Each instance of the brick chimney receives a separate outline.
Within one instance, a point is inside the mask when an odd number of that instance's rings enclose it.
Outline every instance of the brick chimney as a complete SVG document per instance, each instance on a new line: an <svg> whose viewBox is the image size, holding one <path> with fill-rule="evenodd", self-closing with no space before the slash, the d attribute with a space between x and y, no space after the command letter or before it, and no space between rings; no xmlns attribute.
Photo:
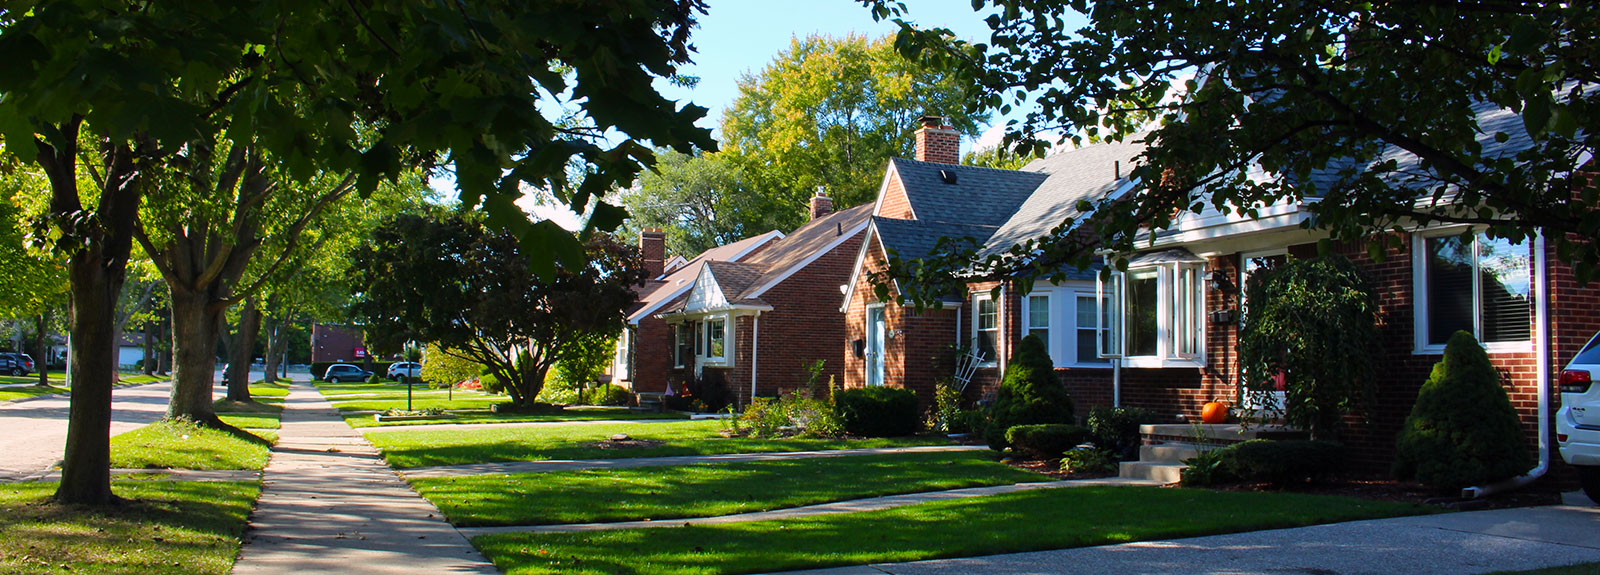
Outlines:
<svg viewBox="0 0 1600 575"><path fill-rule="evenodd" d="M825 190L822 186L818 186L816 193L810 200L810 220L816 220L833 213L833 204L831 198L828 197Z"/></svg>
<svg viewBox="0 0 1600 575"><path fill-rule="evenodd" d="M952 126L948 125L945 116L926 115L919 118L920 127L915 133L915 159L919 161L947 164L960 164L960 135Z"/></svg>
<svg viewBox="0 0 1600 575"><path fill-rule="evenodd" d="M639 247L644 263L644 267L649 278L653 279L663 274L665 255L665 235L663 230L659 228L646 228L639 233Z"/></svg>

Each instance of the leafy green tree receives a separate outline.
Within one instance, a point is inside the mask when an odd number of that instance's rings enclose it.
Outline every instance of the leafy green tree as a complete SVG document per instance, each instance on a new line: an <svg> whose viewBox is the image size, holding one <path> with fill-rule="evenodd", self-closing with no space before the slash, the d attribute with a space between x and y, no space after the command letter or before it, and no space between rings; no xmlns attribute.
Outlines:
<svg viewBox="0 0 1600 575"><path fill-rule="evenodd" d="M1020 425L1049 424L1070 424L1075 422L1073 401L1055 373L1053 363L1043 340L1032 334L1022 339L1009 361L994 403L988 409L988 423L985 429L985 439L994 450L1004 450L1009 444L1006 435L1009 428Z"/></svg>
<svg viewBox="0 0 1600 575"><path fill-rule="evenodd" d="M796 39L761 72L741 78L738 97L723 116L722 134L724 150L749 178L746 185L761 192L760 213L767 217L756 228L794 229L806 221L809 199L820 185L841 209L870 201L876 196L888 158L912 156L917 118L927 114L946 115L958 131L971 136L989 115L967 109L961 84L947 73L909 61L895 52L891 38L872 40L859 36L833 38L814 35Z"/></svg>
<svg viewBox="0 0 1600 575"><path fill-rule="evenodd" d="M478 377L481 366L469 359L465 359L459 354L448 353L435 344L428 344L422 358L421 378L433 385L451 386L462 381Z"/></svg>
<svg viewBox="0 0 1600 575"><path fill-rule="evenodd" d="M487 230L482 223L458 216L438 220L404 214L373 232L368 244L351 253L353 281L359 294L350 313L364 326L374 351L397 350L410 341L434 343L442 353L477 362L503 386L515 405L532 406L552 366L570 353L583 338L596 332L614 335L621 325L624 311L634 300L633 288L644 280L642 261L634 248L619 243L606 234L596 234L588 243L589 266L562 270L548 280L534 273L522 243L510 233Z"/></svg>
<svg viewBox="0 0 1600 575"><path fill-rule="evenodd" d="M1520 475L1532 467L1533 461L1520 420L1501 383L1499 373L1490 362L1483 348L1469 332L1457 331L1448 341L1442 360L1435 365L1429 378L1420 389L1417 399L1397 438L1394 471L1401 479L1416 479L1425 484L1447 490L1487 484Z"/></svg>
<svg viewBox="0 0 1600 575"><path fill-rule="evenodd" d="M28 350L38 364L38 385L49 386L48 361L49 354L48 335L55 323L56 310L66 303L66 270L63 261L55 255L28 247L24 235L24 208L16 202L32 188L36 191L46 185L40 179L16 170L0 173L0 189L4 195L0 200L0 279L0 319L32 319L33 346Z"/></svg>
<svg viewBox="0 0 1600 575"><path fill-rule="evenodd" d="M102 505L114 500L108 483L110 394L115 367L109 355L119 336L111 330L112 306L121 289L147 179L197 134L223 133L234 146L254 146L296 182L326 171L354 174L356 189L365 192L417 165L449 165L468 206L485 205L494 222L528 243L534 270L551 278L557 264L582 267L582 243L552 222L533 223L514 203L524 184L547 190L580 212L592 211L591 226L607 230L621 222L623 210L592 200L633 179L651 156L647 143L687 151L714 146L707 131L693 126L705 109L668 102L651 85L690 60L689 34L705 6L700 0L626 0L604 3L531 3L502 0L447 4L411 1L376 4L141 2L72 0L12 3L0 8L0 52L7 56L0 78L0 134L7 154L42 167L51 185L47 240L71 257L74 404L58 501ZM583 113L577 128L542 113L571 101ZM568 163L582 165L582 183L574 186L567 176ZM81 172L93 172L95 185L79 186Z"/></svg>
<svg viewBox="0 0 1600 575"><path fill-rule="evenodd" d="M1005 146L998 145L986 149L969 152L962 158L962 164L975 166L1009 170L1018 170L1034 160L1042 156L1043 149L1027 154L1020 154Z"/></svg>
<svg viewBox="0 0 1600 575"><path fill-rule="evenodd" d="M1309 430L1313 439L1333 439L1343 416L1363 406L1374 378L1377 306L1366 281L1354 264L1340 255L1332 255L1311 259L1291 259L1284 265L1255 272L1246 288L1249 305L1240 333L1239 358L1245 391L1255 400L1251 403L1277 409L1271 398L1277 377L1282 377L1286 399L1281 414L1288 423Z"/></svg>
<svg viewBox="0 0 1600 575"><path fill-rule="evenodd" d="M641 175L636 187L621 196L621 202L631 216L630 229L660 228L665 231L669 252L690 257L705 250L773 229L774 224L762 207L761 192L739 166L725 154L707 153L692 155L658 149L656 168Z"/></svg>
<svg viewBox="0 0 1600 575"><path fill-rule="evenodd" d="M903 25L897 44L906 55L949 68L971 88L967 102L974 108L1029 106L1027 117L1008 132L1008 143L1024 154L1044 144L1029 136L1049 131L1117 141L1143 131L1149 147L1131 173L1146 184L1136 199L1096 206L1087 239L1066 230L1033 246L1021 247L988 271L998 276L1032 264L1047 270L1062 262L1087 266L1095 248L1130 249L1138 230L1167 228L1182 213L1212 206L1243 214L1285 199L1320 198L1307 204L1317 225L1348 241L1411 224L1460 223L1483 225L1499 238L1526 239L1541 229L1580 278L1589 278L1600 261L1600 219L1600 192L1575 175L1596 150L1600 119L1600 5L1593 2L1287 2L1264 0L1222 3L1125 2L977 0L974 9L990 12L991 37L984 44L955 40L947 30L914 28L907 20L907 3L896 0L862 0L878 18L894 18ZM1521 118L1479 116L1472 108L1484 102L1519 113ZM1420 165L1393 161L1380 155L1392 145L1417 157ZM1532 138L1525 150L1509 155L1489 144L1518 140ZM1253 165L1283 178L1252 178Z"/></svg>
<svg viewBox="0 0 1600 575"><path fill-rule="evenodd" d="M555 371L558 377L581 392L600 379L614 357L617 333L610 330L580 334L570 345L555 365Z"/></svg>

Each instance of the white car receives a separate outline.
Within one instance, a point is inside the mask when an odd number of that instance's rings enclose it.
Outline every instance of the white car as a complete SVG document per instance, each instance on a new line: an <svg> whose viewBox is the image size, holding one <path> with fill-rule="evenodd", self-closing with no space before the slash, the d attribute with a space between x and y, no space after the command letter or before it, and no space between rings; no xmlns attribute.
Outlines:
<svg viewBox="0 0 1600 575"><path fill-rule="evenodd" d="M421 367L420 363L414 362L395 362L388 367L387 374L387 378L400 382L420 379L420 373Z"/></svg>
<svg viewBox="0 0 1600 575"><path fill-rule="evenodd" d="M1556 416L1558 445L1563 459L1577 469L1584 492L1593 501L1600 502L1600 386L1593 385L1593 379L1600 374L1600 333L1589 341L1560 374L1561 407Z"/></svg>

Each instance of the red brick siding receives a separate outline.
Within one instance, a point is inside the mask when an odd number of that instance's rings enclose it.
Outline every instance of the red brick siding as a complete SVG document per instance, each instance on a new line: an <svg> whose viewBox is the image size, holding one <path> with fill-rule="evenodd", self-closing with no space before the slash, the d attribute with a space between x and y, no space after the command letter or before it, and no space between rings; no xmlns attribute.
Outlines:
<svg viewBox="0 0 1600 575"><path fill-rule="evenodd" d="M915 218L903 185L898 175L891 175L885 185L877 215L884 218L910 220Z"/></svg>
<svg viewBox="0 0 1600 575"><path fill-rule="evenodd" d="M864 234L846 241L775 286L759 297L774 308L762 313L759 319L758 395L770 395L801 386L806 373L805 366L817 360L825 360L824 378L831 375L842 382L848 345L845 317L839 310L843 300L839 286L847 283ZM738 350L741 379L745 388L739 391L741 399L749 399L749 360L744 353L751 348L745 321L741 319Z"/></svg>

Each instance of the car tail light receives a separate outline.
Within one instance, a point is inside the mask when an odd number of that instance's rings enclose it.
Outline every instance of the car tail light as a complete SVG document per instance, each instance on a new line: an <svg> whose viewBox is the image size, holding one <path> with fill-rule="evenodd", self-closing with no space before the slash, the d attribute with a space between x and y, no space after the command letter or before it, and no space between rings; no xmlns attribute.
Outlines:
<svg viewBox="0 0 1600 575"><path fill-rule="evenodd" d="M1585 393L1589 390L1591 383L1591 377L1589 372L1584 370L1564 370L1561 374L1559 380L1559 390L1563 393Z"/></svg>

